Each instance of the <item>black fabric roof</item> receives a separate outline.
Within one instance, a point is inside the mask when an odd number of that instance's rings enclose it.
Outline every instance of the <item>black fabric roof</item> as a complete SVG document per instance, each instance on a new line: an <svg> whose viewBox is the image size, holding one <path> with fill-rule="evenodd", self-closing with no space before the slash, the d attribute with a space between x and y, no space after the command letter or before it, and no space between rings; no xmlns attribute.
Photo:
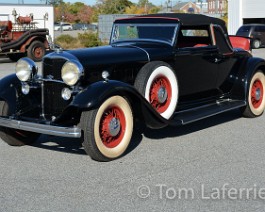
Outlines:
<svg viewBox="0 0 265 212"><path fill-rule="evenodd" d="M117 23L129 23L127 22L134 23L139 23L139 21L142 23L174 23L179 22L184 26L197 26L215 24L220 25L223 29L226 34L227 34L226 24L223 20L204 15L198 14L175 13L174 13L164 13L160 14L152 14L140 16L130 17L132 18L118 19L114 22Z"/></svg>
<svg viewBox="0 0 265 212"><path fill-rule="evenodd" d="M153 14L141 16L137 16L140 17L149 17L168 18L172 18L179 19L183 26L184 25L200 25L217 24L223 26L225 26L225 22L223 20L216 18L210 17L205 15L197 14L176 13L175 13L165 13L161 14Z"/></svg>

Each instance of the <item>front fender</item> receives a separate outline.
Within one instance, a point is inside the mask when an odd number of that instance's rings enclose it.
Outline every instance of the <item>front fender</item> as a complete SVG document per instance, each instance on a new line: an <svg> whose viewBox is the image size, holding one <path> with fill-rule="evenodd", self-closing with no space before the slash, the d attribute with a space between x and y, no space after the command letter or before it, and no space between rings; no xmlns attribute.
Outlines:
<svg viewBox="0 0 265 212"><path fill-rule="evenodd" d="M125 97L130 103L136 116L140 116L139 119L144 118L145 123L151 128L161 128L167 126L169 122L157 113L145 98L132 86L128 84L118 81L111 80L107 82L100 81L90 85L84 90L77 94L74 99L68 107L73 107L77 108L82 111L91 110L99 108L102 103L108 98L115 95L119 95Z"/></svg>
<svg viewBox="0 0 265 212"><path fill-rule="evenodd" d="M16 109L17 89L17 86L20 85L20 82L14 73L5 77L0 80L0 99L5 101L8 103L9 109L13 113Z"/></svg>

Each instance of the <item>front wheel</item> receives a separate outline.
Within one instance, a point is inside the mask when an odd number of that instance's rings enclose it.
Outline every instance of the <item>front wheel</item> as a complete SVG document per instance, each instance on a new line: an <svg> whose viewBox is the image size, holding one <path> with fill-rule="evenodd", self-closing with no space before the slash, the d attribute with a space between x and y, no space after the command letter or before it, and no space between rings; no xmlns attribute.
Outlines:
<svg viewBox="0 0 265 212"><path fill-rule="evenodd" d="M247 103L247 105L244 110L242 114L246 117L251 117L249 118L256 117L262 115L263 112L265 108L265 76L263 72L259 71L252 76L251 81L249 87Z"/></svg>
<svg viewBox="0 0 265 212"><path fill-rule="evenodd" d="M83 144L85 150L88 155L93 159L99 161L109 161L115 159L119 157L124 153L128 146L130 142L132 136L133 128L133 118L132 111L131 107L129 103L124 97L118 96L112 96L105 101L98 109L83 112L81 116L81 125L84 133Z"/></svg>
<svg viewBox="0 0 265 212"><path fill-rule="evenodd" d="M0 127L0 138L8 144L12 146L21 146L31 144L35 142L39 138L40 134L37 133L20 130L2 127ZM2 116L6 116L11 115L8 113L10 113L8 105L5 101L0 101L0 115Z"/></svg>

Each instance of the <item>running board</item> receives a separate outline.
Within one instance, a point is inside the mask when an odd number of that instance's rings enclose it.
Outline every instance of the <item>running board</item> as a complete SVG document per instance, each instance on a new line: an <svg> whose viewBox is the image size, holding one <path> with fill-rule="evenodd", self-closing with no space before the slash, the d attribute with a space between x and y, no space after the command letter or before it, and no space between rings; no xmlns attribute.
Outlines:
<svg viewBox="0 0 265 212"><path fill-rule="evenodd" d="M185 125L202 119L216 115L225 112L239 108L243 107L246 105L246 101L236 100L224 100L212 104L201 107L196 108L189 110L184 111L175 113L171 123L173 125Z"/></svg>

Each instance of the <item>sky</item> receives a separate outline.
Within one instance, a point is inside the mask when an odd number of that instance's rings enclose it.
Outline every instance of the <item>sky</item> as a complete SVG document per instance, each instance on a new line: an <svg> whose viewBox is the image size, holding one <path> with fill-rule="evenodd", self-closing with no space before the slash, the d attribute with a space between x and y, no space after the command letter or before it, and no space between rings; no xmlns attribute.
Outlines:
<svg viewBox="0 0 265 212"><path fill-rule="evenodd" d="M0 0L0 3L12 3L17 4L18 2L22 3L20 2L24 1L25 4L38 4L42 1L41 0ZM81 2L82 2L88 5L92 5L96 3L96 0L64 0L64 2L69 2L73 3L78 1ZM156 5L161 5L162 2L163 4L167 1L165 0L150 0L148 1ZM139 1L137 0L130 0L131 2L136 3ZM173 3L178 1L175 1L173 0ZM41 2L45 2L45 0L44 0Z"/></svg>

